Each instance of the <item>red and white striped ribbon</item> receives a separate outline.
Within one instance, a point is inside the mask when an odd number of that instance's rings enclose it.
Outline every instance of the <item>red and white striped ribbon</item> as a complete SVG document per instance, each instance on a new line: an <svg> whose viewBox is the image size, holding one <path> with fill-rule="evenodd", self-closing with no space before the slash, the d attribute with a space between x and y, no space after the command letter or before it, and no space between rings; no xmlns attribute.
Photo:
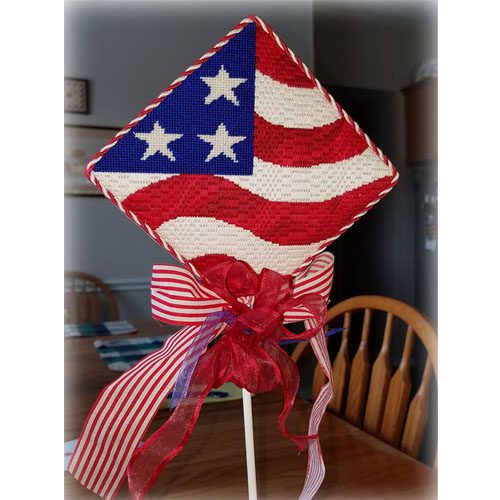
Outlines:
<svg viewBox="0 0 500 500"><path fill-rule="evenodd" d="M163 322L186 325L167 340L161 349L145 357L115 381L104 388L88 415L67 470L87 488L105 499L114 498L126 476L127 465L163 401L172 389L185 356L199 329L209 314L222 310L226 302L211 291L200 284L188 270L168 265L156 265L153 270L152 287L152 305L153 317ZM327 301L333 277L333 254L323 252L294 281L294 298L311 293L318 293ZM316 434L323 414L333 394L328 353L323 335L318 335L310 341L320 365L329 379L313 406L309 427L309 434ZM308 500L313 497L324 477L324 464L318 439L310 446L307 472L301 500ZM285 323L307 321L311 316L309 312L298 307L285 314ZM213 333L218 336L227 326L222 322Z"/></svg>
<svg viewBox="0 0 500 500"><path fill-rule="evenodd" d="M308 434L313 435L318 434L321 421L327 407L333 396L333 383L332 368L329 357L325 336L321 333L311 339L311 345L320 366L327 378L327 383L322 387L318 396L314 403L310 416ZM312 499L322 483L325 475L325 468L319 439L311 442L308 452L308 463L305 482L300 496L300 500L308 500ZM306 328L312 327L307 319L305 322Z"/></svg>

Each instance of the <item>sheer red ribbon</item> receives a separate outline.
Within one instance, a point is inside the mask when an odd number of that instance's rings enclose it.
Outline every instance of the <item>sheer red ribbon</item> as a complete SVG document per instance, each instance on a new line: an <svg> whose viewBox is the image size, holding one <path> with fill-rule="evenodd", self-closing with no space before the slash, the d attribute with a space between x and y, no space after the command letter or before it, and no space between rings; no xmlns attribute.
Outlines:
<svg viewBox="0 0 500 500"><path fill-rule="evenodd" d="M245 262L237 261L212 267L202 276L202 284L227 302L226 309L237 317L224 331L214 346L201 356L192 376L186 396L176 407L167 422L148 439L133 455L127 470L130 492L133 498L142 499L163 469L185 446L196 424L204 399L212 388L230 382L253 393L273 391L282 385L284 396L284 407L278 418L278 426L282 435L292 440L301 452L305 450L312 440L318 439L317 435L293 435L288 432L286 422L295 400L299 385L299 374L296 365L278 343L284 340L307 340L313 338L322 329L326 316L325 299L315 292L293 298L293 278L265 269L258 275ZM306 310L311 316L307 323L310 327L300 334L294 334L283 325L285 313L298 307Z"/></svg>

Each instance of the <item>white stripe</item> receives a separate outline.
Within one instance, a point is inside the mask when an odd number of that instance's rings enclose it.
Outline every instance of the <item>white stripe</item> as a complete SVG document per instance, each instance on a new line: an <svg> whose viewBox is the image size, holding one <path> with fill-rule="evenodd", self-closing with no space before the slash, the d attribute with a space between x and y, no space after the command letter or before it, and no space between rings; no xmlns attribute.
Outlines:
<svg viewBox="0 0 500 500"><path fill-rule="evenodd" d="M213 293L209 294L203 293L203 290L198 287L198 285L193 284L189 286L183 285L179 283L175 283L168 281L158 281L156 280L152 283L151 290L155 292L161 292L162 295L166 297L170 297L174 299L184 300L186 297L191 303L194 299L198 302L201 298L205 301L212 301L220 303L221 299L220 297ZM173 290L172 287L183 289L181 290Z"/></svg>
<svg viewBox="0 0 500 500"><path fill-rule="evenodd" d="M203 318L197 319L192 317L172 316L165 314L161 311L153 308L153 317L157 319L166 323L178 325L200 325L204 322Z"/></svg>
<svg viewBox="0 0 500 500"><path fill-rule="evenodd" d="M289 273L300 265L311 255L317 252L321 245L328 240L324 240L307 245L281 245L266 241L256 236L250 231L214 218L200 217L180 217L166 222L157 228L157 232L163 240L168 241L185 258L189 260L199 256L218 253L223 249L225 254L233 256L237 259L246 261L258 274L264 266L283 274Z"/></svg>
<svg viewBox="0 0 500 500"><path fill-rule="evenodd" d="M184 322L183 324L199 324L203 322L209 314L221 311L223 306L221 306L199 310L199 312L190 312L183 314L179 312L179 310L160 304L152 298L152 305L156 314L165 316L177 323Z"/></svg>
<svg viewBox="0 0 500 500"><path fill-rule="evenodd" d="M254 165L253 176L225 176L226 179L249 191L270 201L281 202L322 202L344 194L376 180L391 175L392 171L374 154L373 150L367 148L364 152L346 160L309 167L285 167L254 158Z"/></svg>
<svg viewBox="0 0 500 500"><path fill-rule="evenodd" d="M292 87L278 82L256 70L255 83L255 112L271 124L283 126L289 128L301 128L310 129L333 123L341 117L337 108L325 99L324 94L316 87L312 88Z"/></svg>
<svg viewBox="0 0 500 500"><path fill-rule="evenodd" d="M156 312L160 312L166 315L166 316L170 316L178 322L181 318L182 312L186 313L186 308L183 309L169 306L161 303L157 301L155 296L153 294L152 299L152 304ZM197 322L203 322L206 316L214 312L219 312L222 308L224 304L220 302L218 306L210 307L188 311L190 313L186 315L186 319L189 320L188 323Z"/></svg>
<svg viewBox="0 0 500 500"><path fill-rule="evenodd" d="M187 291L177 291L175 292L177 297L193 298L193 294L192 291L191 291L185 290ZM165 291L165 290L170 287L166 284L156 284L150 289L157 292L161 291Z"/></svg>
<svg viewBox="0 0 500 500"><path fill-rule="evenodd" d="M156 286L151 288L151 293L160 301L162 300L167 303L172 307L179 309L178 305L181 305L180 309L187 310L194 304L199 305L202 303L205 305L214 306L225 304L225 301L219 298L207 297L198 293L195 289L188 292L182 292L184 293L168 291L167 292L166 287ZM183 301L183 305L181 302L175 303L175 301Z"/></svg>
<svg viewBox="0 0 500 500"><path fill-rule="evenodd" d="M179 174L154 174L136 173L114 172L103 172L93 171L95 178L98 179L101 184L111 191L116 198L122 201L131 194L151 184L171 177Z"/></svg>
<svg viewBox="0 0 500 500"><path fill-rule="evenodd" d="M196 305L200 305L201 303L199 299L193 299L193 298L186 300L178 299L174 298L173 294L162 292L164 291L152 291L152 295L161 300L165 301L174 309L184 311L189 310L191 306ZM207 299L203 298L203 305L208 307L206 308L211 310L210 306L220 306L226 303L224 300L220 299L217 300L213 299ZM195 314L203 309L197 308L192 310ZM183 307L174 307L176 306L185 306Z"/></svg>
<svg viewBox="0 0 500 500"><path fill-rule="evenodd" d="M254 158L254 164L253 175L247 175L219 176L267 200L277 202L320 202L328 200L384 177L392 175L392 169L379 159L372 149L368 148L364 152L351 158L334 163L327 163L309 167L285 167ZM110 173L96 172L96 176L102 184L107 186L117 199L122 201L131 194L151 184L168 179L179 174Z"/></svg>

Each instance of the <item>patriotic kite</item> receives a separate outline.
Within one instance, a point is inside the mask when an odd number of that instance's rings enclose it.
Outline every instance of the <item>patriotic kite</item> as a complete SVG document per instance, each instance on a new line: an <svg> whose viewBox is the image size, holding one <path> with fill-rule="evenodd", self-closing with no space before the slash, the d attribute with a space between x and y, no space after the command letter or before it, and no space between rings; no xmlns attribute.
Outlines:
<svg viewBox="0 0 500 500"><path fill-rule="evenodd" d="M103 390L87 419L68 470L85 486L104 498L113 498L126 476L133 498L142 498L168 462L181 451L196 422L203 400L210 389L230 380L251 392L271 391L282 385L286 404L277 421L282 433L310 455L301 499L312 498L324 479L324 467L317 432L322 415L332 396L331 369L323 329L333 273L333 256L323 250L390 191L399 177L393 165L319 83L301 61L259 17L250 17L242 21L156 98L105 146L88 164L85 172L90 181L152 238L185 264L186 269L168 265L154 265L152 285L152 317L167 323L184 326L160 348ZM308 339L328 380L315 402L306 436L289 435L285 424L298 388L298 370L279 343ZM173 388L173 412L167 422L140 447L140 442L159 406ZM305 332L292 335L285 324L304 320Z"/></svg>

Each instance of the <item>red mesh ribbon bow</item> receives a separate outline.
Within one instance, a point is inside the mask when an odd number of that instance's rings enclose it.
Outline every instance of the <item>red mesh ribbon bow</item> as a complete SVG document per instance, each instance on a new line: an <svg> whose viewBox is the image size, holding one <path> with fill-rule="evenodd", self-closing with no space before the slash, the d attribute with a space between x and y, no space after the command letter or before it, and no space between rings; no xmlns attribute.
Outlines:
<svg viewBox="0 0 500 500"><path fill-rule="evenodd" d="M186 325L174 337L190 335L189 348L183 343L184 357L175 358L178 377L184 381L175 409L167 422L140 447L133 449L126 470L131 494L135 498L143 498L162 470L185 446L193 430L204 400L210 390L229 381L253 393L272 391L282 385L284 394L284 407L278 418L278 425L282 434L294 441L300 451L309 450L308 468L301 499L312 498L323 480L324 468L317 432L321 418L332 395L330 366L323 330L326 313L326 303L333 277L333 256L327 252L316 258L305 272L294 279L266 269L258 275L245 262L237 261L218 265L206 271L200 282L187 270L172 266L155 266L153 271L152 292L153 317L165 322ZM313 407L307 436L290 435L286 427L286 421L295 400L299 384L299 374L295 364L280 346L278 342L292 340L310 340L318 361L328 378L328 382L322 389ZM306 328L302 334L292 334L284 324L304 320ZM78 472L73 455L69 469L76 477ZM209 341L217 337L217 342L206 351ZM81 437L74 454L81 448Z"/></svg>

